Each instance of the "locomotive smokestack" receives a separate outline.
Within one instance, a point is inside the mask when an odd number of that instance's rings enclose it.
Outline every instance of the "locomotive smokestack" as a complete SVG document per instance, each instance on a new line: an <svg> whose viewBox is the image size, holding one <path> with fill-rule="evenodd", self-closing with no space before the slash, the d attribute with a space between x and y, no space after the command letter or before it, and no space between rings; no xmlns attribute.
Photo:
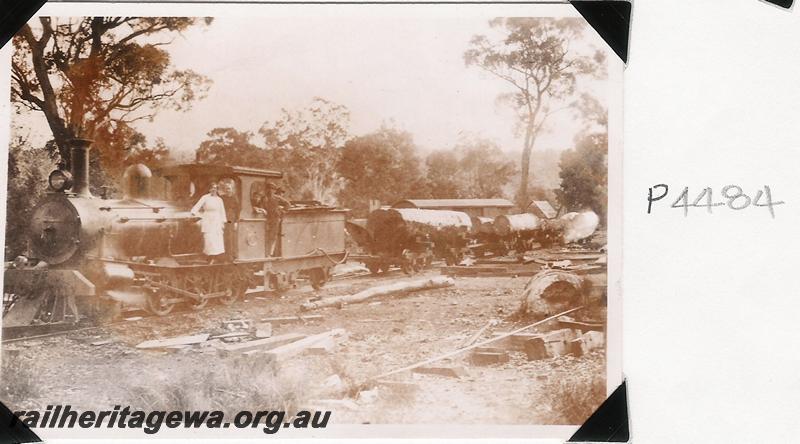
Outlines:
<svg viewBox="0 0 800 444"><path fill-rule="evenodd" d="M75 138L70 141L71 147L70 156L71 172L73 177L74 183L72 191L79 196L84 197L92 197L89 187L89 171L90 167L89 160L89 151L93 142L92 140Z"/></svg>

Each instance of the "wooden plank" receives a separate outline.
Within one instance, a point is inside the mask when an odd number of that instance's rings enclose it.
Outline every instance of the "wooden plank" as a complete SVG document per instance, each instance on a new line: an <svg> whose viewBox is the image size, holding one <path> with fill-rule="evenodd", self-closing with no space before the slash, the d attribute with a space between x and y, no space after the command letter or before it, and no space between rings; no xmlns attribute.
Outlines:
<svg viewBox="0 0 800 444"><path fill-rule="evenodd" d="M440 268L441 274L450 274L454 273L459 274L464 274L487 273L485 272L492 273L505 272L509 270L504 266L445 266Z"/></svg>
<svg viewBox="0 0 800 444"><path fill-rule="evenodd" d="M265 353L267 359L273 362L278 362L286 360L322 343L329 339L337 337L344 337L346 333L345 329L338 328L326 332L310 336L304 338L272 349Z"/></svg>
<svg viewBox="0 0 800 444"><path fill-rule="evenodd" d="M197 335L176 337L160 340L153 340L145 341L136 345L136 348L142 349L153 348L158 348L175 346L196 344L204 342L209 338L209 334L201 334Z"/></svg>
<svg viewBox="0 0 800 444"><path fill-rule="evenodd" d="M585 261L596 260L603 256L603 253L589 254L560 254L557 253L541 257L543 259L547 261L553 262L565 260L576 261Z"/></svg>
<svg viewBox="0 0 800 444"><path fill-rule="evenodd" d="M583 322L568 320L558 320L559 326L563 328L568 328L580 330L584 331L592 331L603 332L605 328L603 323L595 323Z"/></svg>
<svg viewBox="0 0 800 444"><path fill-rule="evenodd" d="M489 265L493 264L498 265L515 265L520 263L519 258L513 257L515 258L509 257L502 257L498 258L483 258L477 259L475 263L478 265Z"/></svg>
<svg viewBox="0 0 800 444"><path fill-rule="evenodd" d="M471 266L451 266L441 267L441 274L450 276L469 277L497 277L532 276L538 273L542 269L537 265L530 265L514 264L505 266L483 266L479 267Z"/></svg>
<svg viewBox="0 0 800 444"><path fill-rule="evenodd" d="M470 362L474 365L481 366L485 366L504 363L508 362L510 358L507 352L503 351L480 351L477 349L472 352L470 358Z"/></svg>
<svg viewBox="0 0 800 444"><path fill-rule="evenodd" d="M456 378L460 378L468 376L468 373L465 367L459 366L454 366L452 367L418 367L413 369L413 372L422 374L426 374L449 377Z"/></svg>
<svg viewBox="0 0 800 444"><path fill-rule="evenodd" d="M300 340L306 337L306 335L294 333L289 333L281 335L268 338L245 342L233 343L221 348L226 351L233 351L242 352L257 349L261 349L268 350L277 347Z"/></svg>
<svg viewBox="0 0 800 444"><path fill-rule="evenodd" d="M324 316L320 315L304 315L300 316L289 316L279 317L263 318L259 320L262 322L268 322L274 324L279 324L297 322L319 321L324 320Z"/></svg>
<svg viewBox="0 0 800 444"><path fill-rule="evenodd" d="M229 332L231 333L226 333L210 337L210 339L221 339L235 337L249 336L251 334L247 332Z"/></svg>
<svg viewBox="0 0 800 444"><path fill-rule="evenodd" d="M532 339L542 337L542 333L530 333L524 332L505 337L506 338L495 343L497 346L513 350L523 350L526 342ZM495 337L507 334L504 332L498 332L493 334Z"/></svg>

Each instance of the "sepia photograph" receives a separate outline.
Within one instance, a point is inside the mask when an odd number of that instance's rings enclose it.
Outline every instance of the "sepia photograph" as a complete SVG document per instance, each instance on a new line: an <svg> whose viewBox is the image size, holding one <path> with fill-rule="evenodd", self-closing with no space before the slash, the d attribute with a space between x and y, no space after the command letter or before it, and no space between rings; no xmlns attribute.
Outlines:
<svg viewBox="0 0 800 444"><path fill-rule="evenodd" d="M621 132L623 64L592 27L569 4L487 5L143 5L47 4L3 48L0 70L7 147L0 399L25 426L42 436L180 436L226 429L246 437L547 437L568 438L621 382Z"/></svg>

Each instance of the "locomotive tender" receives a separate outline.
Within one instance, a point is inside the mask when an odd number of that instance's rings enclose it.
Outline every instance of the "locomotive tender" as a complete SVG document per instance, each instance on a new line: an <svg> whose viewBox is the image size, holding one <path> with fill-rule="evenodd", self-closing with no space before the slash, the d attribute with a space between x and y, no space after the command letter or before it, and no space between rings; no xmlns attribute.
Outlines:
<svg viewBox="0 0 800 444"><path fill-rule="evenodd" d="M313 202L303 202L286 211L283 217L275 257L267 255L266 219L252 208L268 182L282 179L281 172L229 166L190 164L167 167L151 172L144 164L128 167L123 178L124 198L115 199L93 196L89 189L89 153L91 141L79 139L71 142L71 172L56 170L49 177L50 192L34 210L30 226L29 258L19 258L4 274L4 327L60 322L70 318L102 316L118 312L122 305L142 307L157 315L167 315L178 303L200 310L212 300L229 305L244 295L247 289L261 285L266 289L283 290L293 286L298 277L303 276L317 289L329 279L331 267L347 259L344 240L345 211ZM210 262L202 253L202 235L197 217L190 213L191 208L213 181L227 185L228 193L223 199L226 205L225 260Z"/></svg>

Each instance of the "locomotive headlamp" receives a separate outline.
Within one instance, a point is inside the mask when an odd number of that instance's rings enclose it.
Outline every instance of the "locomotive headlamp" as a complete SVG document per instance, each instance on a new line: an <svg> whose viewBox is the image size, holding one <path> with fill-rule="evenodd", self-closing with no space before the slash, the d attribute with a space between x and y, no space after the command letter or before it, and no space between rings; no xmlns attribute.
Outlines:
<svg viewBox="0 0 800 444"><path fill-rule="evenodd" d="M71 174L69 172L61 170L55 170L51 172L48 178L48 182L51 189L58 192L62 192L72 187L73 183Z"/></svg>

